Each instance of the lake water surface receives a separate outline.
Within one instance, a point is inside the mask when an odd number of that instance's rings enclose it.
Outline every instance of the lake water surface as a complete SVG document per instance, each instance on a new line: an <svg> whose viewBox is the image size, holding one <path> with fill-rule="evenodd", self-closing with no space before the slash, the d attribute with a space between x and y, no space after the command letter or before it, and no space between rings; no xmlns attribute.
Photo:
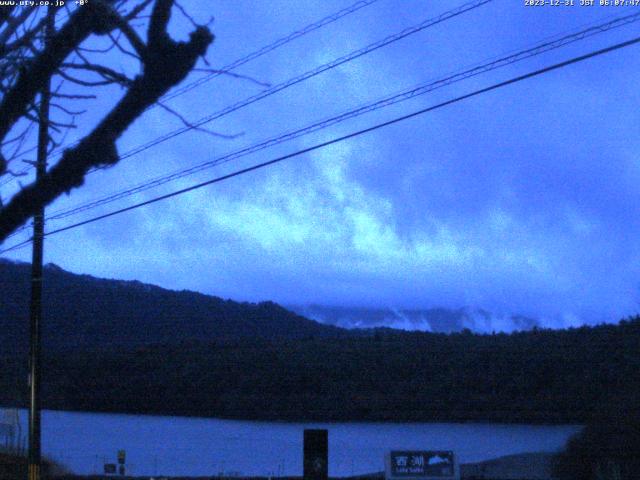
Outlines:
<svg viewBox="0 0 640 480"><path fill-rule="evenodd" d="M268 476L302 475L302 441L304 428L327 428L329 432L329 475L343 476L384 470L384 454L392 449L454 450L462 463L479 461L509 454L536 451L558 451L569 437L580 430L580 426L547 426L483 424L407 423L287 423L223 420L217 419L51 411L44 410L42 416L43 454L58 461L77 474L101 473L104 463L117 463L117 450L126 449L127 475L205 476L219 473ZM23 431L26 431L26 411L21 411Z"/></svg>

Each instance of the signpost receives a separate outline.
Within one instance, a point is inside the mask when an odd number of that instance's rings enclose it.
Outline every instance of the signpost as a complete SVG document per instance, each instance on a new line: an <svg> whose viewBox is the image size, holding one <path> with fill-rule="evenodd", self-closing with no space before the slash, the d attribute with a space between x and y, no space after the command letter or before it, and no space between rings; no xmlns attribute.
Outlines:
<svg viewBox="0 0 640 480"><path fill-rule="evenodd" d="M303 472L304 480L327 480L328 476L328 431L325 429L304 429L304 449Z"/></svg>
<svg viewBox="0 0 640 480"><path fill-rule="evenodd" d="M125 472L126 450L118 450L117 455L117 463L104 463L104 473L107 475L116 475L117 472L121 476L125 476Z"/></svg>
<svg viewBox="0 0 640 480"><path fill-rule="evenodd" d="M459 466L457 463L453 451L392 451L387 455L385 463L385 478L388 480L456 480L460 479Z"/></svg>

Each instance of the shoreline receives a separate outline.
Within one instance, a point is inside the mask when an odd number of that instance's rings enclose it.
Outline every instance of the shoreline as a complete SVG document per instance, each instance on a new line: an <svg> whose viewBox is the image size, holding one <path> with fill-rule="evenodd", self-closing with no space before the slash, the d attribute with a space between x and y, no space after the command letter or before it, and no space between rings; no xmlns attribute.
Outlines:
<svg viewBox="0 0 640 480"><path fill-rule="evenodd" d="M586 423L566 422L554 422L514 421L487 419L465 420L423 420L391 419L338 419L296 418L262 418L247 416L205 416L197 414L181 413L167 413L101 410L87 410L56 408L42 408L41 411L65 413L125 416L138 416L158 418L178 418L200 420L212 420L236 422L245 422L271 424L285 425L302 424L319 424L328 425L349 424L358 425L375 424L386 425L390 424L433 425L494 425L515 426L580 427L584 427ZM0 405L0 411L10 409L17 409L26 412L28 407L21 407Z"/></svg>

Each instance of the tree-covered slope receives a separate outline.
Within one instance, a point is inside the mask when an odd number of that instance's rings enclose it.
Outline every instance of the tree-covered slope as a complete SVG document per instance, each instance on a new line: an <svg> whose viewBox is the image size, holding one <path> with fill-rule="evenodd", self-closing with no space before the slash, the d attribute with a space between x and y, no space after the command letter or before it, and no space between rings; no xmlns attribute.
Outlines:
<svg viewBox="0 0 640 480"><path fill-rule="evenodd" d="M345 334L343 330L306 319L271 302L254 304L236 302L188 291L173 291L134 281L107 280L69 273L52 264L45 266L43 301L43 343L46 350L84 347L88 348L132 346L154 343L169 343L191 339L209 340L229 338L302 338L308 336L333 336ZM28 340L30 278L30 265L0 259L0 353L27 352Z"/></svg>
<svg viewBox="0 0 640 480"><path fill-rule="evenodd" d="M455 421L487 421L537 423L584 423L610 404L640 406L640 319L620 323L561 331L541 330L508 335L438 334L381 330L369 337L309 338L301 340L251 341L247 340L173 344L133 348L79 350L48 356L43 384L45 394L44 405L50 408L120 412L154 413L255 419L312 420ZM0 405L26 398L16 386L27 376L23 366L16 365L13 357L0 367L13 375L0 377Z"/></svg>

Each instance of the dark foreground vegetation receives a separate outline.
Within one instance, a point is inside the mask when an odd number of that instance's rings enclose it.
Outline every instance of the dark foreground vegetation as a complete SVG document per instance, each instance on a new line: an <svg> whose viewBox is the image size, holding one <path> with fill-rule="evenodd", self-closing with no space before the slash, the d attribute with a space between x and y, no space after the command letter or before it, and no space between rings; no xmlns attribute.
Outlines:
<svg viewBox="0 0 640 480"><path fill-rule="evenodd" d="M481 421L536 423L583 423L593 418L608 405L639 405L640 393L640 318L615 324L561 331L534 331L509 335L440 334L379 331L368 337L342 338L310 338L299 340L210 342L100 349L69 350L45 355L43 387L44 407L54 409L208 416L233 418L294 420ZM11 355L0 360L0 405L25 404L26 361Z"/></svg>
<svg viewBox="0 0 640 480"><path fill-rule="evenodd" d="M23 456L5 453L0 452L0 480L23 480L29 477L27 473L28 467L27 458ZM68 472L62 467L56 463L48 459L43 459L41 466L41 473L44 478L50 478L68 475Z"/></svg>
<svg viewBox="0 0 640 480"><path fill-rule="evenodd" d="M564 451L555 458L553 469L554 478L561 480L637 480L640 476L640 412L636 409L618 408L614 405L609 405L609 410L597 419L586 426L583 431L569 441Z"/></svg>
<svg viewBox="0 0 640 480"><path fill-rule="evenodd" d="M615 324L566 330L534 330L512 334L476 335L468 331L448 335L383 329L350 331L313 322L272 303L252 304L235 302L192 292L175 292L137 282L114 281L73 274L51 265L45 269L43 337L43 407L53 409L203 416L278 420L480 421L535 423L586 423L613 405L633 409L640 405L640 317ZM0 405L26 406L29 265L0 260Z"/></svg>

